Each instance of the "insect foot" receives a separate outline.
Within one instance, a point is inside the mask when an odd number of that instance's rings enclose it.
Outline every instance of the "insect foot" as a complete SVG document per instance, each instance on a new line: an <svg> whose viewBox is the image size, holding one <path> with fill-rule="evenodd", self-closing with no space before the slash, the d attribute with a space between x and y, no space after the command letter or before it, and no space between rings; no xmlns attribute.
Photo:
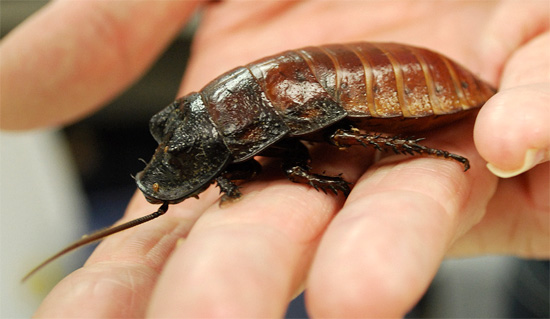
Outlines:
<svg viewBox="0 0 550 319"><path fill-rule="evenodd" d="M299 166L295 166L284 170L289 180L296 183L302 183L307 184L313 187L318 191L321 190L326 194L328 189L337 195L339 190L347 197L349 194L351 189L350 188L351 183L347 182L340 176L328 176L317 174L310 173L306 168Z"/></svg>
<svg viewBox="0 0 550 319"><path fill-rule="evenodd" d="M241 193L238 186L233 182L230 179L226 178L223 175L216 178L217 185L219 186L221 194L222 193L224 193L224 200L231 199L236 199L240 198L242 194Z"/></svg>

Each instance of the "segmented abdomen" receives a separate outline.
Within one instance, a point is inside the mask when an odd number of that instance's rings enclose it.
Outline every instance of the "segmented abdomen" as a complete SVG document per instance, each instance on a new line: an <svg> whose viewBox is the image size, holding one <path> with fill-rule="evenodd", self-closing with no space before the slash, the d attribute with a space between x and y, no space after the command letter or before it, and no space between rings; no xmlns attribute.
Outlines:
<svg viewBox="0 0 550 319"><path fill-rule="evenodd" d="M279 71L286 73L287 79L293 79L298 82L308 78L299 72L308 73L307 69L301 72L300 59L306 64L318 82L345 110L350 117L370 116L383 118L403 116L404 118L449 114L481 106L494 93L493 89L456 63L441 55L425 49L393 43L352 43L354 44L333 45L306 48L288 52L279 57L283 60L294 60L289 65L289 72L285 72L283 65ZM274 90L273 86L279 85L270 80L270 74L265 74L268 85L277 95L285 95L284 90ZM298 57L292 57L295 53Z"/></svg>
<svg viewBox="0 0 550 319"><path fill-rule="evenodd" d="M419 117L453 113L482 105L494 93L491 88L460 66L447 58L429 50L390 43L355 43L357 44L329 46L300 52L307 59L314 56L310 53L322 51L330 57L335 65L335 85L338 89L338 98L350 116L363 116L367 114L374 117L392 117L396 116Z"/></svg>

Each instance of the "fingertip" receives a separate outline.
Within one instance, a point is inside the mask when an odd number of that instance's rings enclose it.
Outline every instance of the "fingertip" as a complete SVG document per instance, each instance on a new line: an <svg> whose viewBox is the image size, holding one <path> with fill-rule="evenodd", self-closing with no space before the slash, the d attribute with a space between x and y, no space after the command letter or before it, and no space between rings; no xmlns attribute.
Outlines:
<svg viewBox="0 0 550 319"><path fill-rule="evenodd" d="M479 153L488 163L488 169L494 174L500 177L511 177L522 173L542 162L547 161L550 157L550 131L547 124L550 119L550 110L547 106L550 95L548 88L543 84L537 84L504 90L498 93L485 104L478 115L474 129L474 140Z"/></svg>

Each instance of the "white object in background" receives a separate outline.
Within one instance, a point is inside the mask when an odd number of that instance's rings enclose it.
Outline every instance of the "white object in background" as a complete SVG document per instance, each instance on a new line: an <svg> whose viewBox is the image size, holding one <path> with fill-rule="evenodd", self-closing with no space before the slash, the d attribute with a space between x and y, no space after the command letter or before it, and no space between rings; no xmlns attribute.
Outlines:
<svg viewBox="0 0 550 319"><path fill-rule="evenodd" d="M68 271L82 262L82 257L77 254L66 256L45 268L23 284L19 281L28 271L49 256L81 236L86 228L84 197L68 150L62 133L55 131L34 131L20 133L0 132L0 249L1 253L0 270L1 291L0 300L0 317L5 318L30 317L47 293Z"/></svg>

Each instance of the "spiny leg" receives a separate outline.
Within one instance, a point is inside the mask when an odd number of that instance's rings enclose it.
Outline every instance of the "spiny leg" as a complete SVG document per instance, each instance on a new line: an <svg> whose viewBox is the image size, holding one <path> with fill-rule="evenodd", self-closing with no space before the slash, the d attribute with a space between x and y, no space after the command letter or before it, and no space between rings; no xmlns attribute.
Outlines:
<svg viewBox="0 0 550 319"><path fill-rule="evenodd" d="M310 172L311 168L309 164L311 161L309 153L306 147L299 140L288 140L280 141L261 155L270 156L274 156L283 158L282 167L288 179L293 182L307 184L313 187L317 190L321 190L326 193L328 189L337 195L339 190L346 196L350 193L350 183L346 182L341 176L328 176L312 173Z"/></svg>
<svg viewBox="0 0 550 319"><path fill-rule="evenodd" d="M431 148L418 144L423 138L416 139L408 138L403 138L396 136L382 136L381 134L363 133L354 127L350 129L337 129L329 138L331 143L341 148L346 148L354 145L371 146L380 151L392 151L398 154L405 154L412 155L423 154L452 159L461 163L464 165L464 171L467 171L470 167L468 159L459 155L443 150Z"/></svg>
<svg viewBox="0 0 550 319"><path fill-rule="evenodd" d="M233 181L246 180L251 179L258 174L261 170L261 166L255 159L251 159L246 161L238 163L234 163L228 166L224 172L218 176L215 180L217 184L220 188L220 192L224 194L222 201L229 199L236 199L241 196L241 192L239 190L239 186Z"/></svg>

